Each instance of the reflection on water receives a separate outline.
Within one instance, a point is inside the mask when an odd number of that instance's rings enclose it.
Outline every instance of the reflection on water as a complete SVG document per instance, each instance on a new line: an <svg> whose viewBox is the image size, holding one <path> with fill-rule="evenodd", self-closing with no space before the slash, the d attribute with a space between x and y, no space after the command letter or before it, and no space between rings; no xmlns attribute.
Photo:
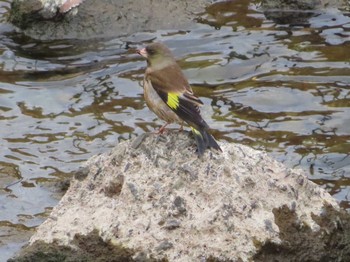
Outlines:
<svg viewBox="0 0 350 262"><path fill-rule="evenodd" d="M146 62L135 53L135 48L154 38L165 43L173 50L196 92L206 105L202 111L218 140L240 143L269 152L272 156L292 167L304 168L310 179L321 185L337 198L343 207L349 208L348 199L350 180L350 54L349 50L350 18L338 12L320 13L308 19L308 26L279 25L268 19L253 5L249 5L244 1L232 1L224 3L218 3L209 8L199 21L196 27L189 31L159 31L152 33L141 33L122 38L87 42L71 41L39 42L15 33L3 33L0 39L0 119L1 123L0 144L0 235L4 238L0 245L0 253L10 256L42 221L58 200L51 183L69 177L88 157L107 151L121 141L152 130L162 124L146 107L142 95L141 83Z"/></svg>

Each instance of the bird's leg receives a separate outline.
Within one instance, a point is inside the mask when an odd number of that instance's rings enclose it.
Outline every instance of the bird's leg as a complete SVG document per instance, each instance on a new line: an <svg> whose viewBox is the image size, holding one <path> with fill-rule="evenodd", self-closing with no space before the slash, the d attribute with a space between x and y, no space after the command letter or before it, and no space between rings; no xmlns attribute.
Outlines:
<svg viewBox="0 0 350 262"><path fill-rule="evenodd" d="M166 125L167 126L171 123L167 123L161 127L161 128L155 133L159 135L164 133L166 131L165 127L166 129Z"/></svg>

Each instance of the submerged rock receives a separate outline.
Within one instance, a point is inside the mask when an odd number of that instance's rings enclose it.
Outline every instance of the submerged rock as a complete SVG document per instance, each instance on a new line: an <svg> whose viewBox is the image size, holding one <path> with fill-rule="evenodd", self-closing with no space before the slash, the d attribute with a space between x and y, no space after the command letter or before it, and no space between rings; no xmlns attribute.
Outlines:
<svg viewBox="0 0 350 262"><path fill-rule="evenodd" d="M110 261L271 261L277 256L282 261L302 261L317 261L339 254L339 248L348 247L342 256L349 258L349 239L343 236L349 235L348 215L341 212L335 200L324 190L308 180L304 173L300 170L289 169L263 153L242 145L220 143L223 153L208 150L201 159L196 155L194 142L188 133L170 132L164 136L145 134L133 140L120 143L110 152L91 158L84 166L84 177L78 172L66 194L52 212L50 216L37 230L29 244L14 261L37 261L36 254L49 254L65 256L70 261L70 252L76 261L106 261L102 257L115 257L115 252L119 252L123 259ZM279 250L283 250L287 260L282 259ZM77 251L81 255L81 259L77 260ZM335 245L341 241L341 247ZM94 244L92 249L90 239ZM76 241L83 238L83 242ZM90 260L84 260L87 256Z"/></svg>

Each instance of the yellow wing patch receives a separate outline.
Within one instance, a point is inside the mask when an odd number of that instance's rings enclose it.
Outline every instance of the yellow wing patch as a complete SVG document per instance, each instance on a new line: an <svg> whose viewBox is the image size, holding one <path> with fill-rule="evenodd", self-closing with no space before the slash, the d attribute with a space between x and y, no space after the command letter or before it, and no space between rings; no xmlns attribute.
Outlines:
<svg viewBox="0 0 350 262"><path fill-rule="evenodd" d="M175 93L168 93L167 101L167 105L172 109L177 109L179 106L179 95Z"/></svg>

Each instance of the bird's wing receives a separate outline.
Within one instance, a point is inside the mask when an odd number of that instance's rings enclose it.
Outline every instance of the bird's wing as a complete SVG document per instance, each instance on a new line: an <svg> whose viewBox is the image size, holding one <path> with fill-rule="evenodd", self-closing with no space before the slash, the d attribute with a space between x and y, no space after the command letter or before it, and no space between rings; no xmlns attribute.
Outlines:
<svg viewBox="0 0 350 262"><path fill-rule="evenodd" d="M192 94L189 94L185 91L184 93L178 92L180 89L173 89L169 93L165 87L156 81L154 82L150 79L153 87L161 98L180 118L186 122L192 127L196 129L201 130L209 128L207 124L200 115L199 104L202 105L202 102L196 97Z"/></svg>
<svg viewBox="0 0 350 262"><path fill-rule="evenodd" d="M175 63L171 65L156 71L151 71L147 73L147 77L151 82L153 86L165 93L173 93L180 94L183 99L193 103L198 106L202 106L203 102L199 98L194 95L193 91L186 78L183 74L178 64Z"/></svg>

